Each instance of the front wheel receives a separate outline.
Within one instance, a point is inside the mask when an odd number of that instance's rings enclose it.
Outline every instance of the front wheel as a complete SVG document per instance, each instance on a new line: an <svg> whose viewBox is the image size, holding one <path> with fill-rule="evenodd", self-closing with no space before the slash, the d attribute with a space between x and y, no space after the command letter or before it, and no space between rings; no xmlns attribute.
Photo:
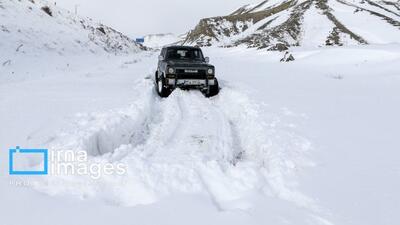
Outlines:
<svg viewBox="0 0 400 225"><path fill-rule="evenodd" d="M164 80L163 76L159 76L161 77L157 77L156 82L156 84L157 92L159 96L164 98L168 97L171 93L171 90L167 87L165 83L165 78Z"/></svg>
<svg viewBox="0 0 400 225"><path fill-rule="evenodd" d="M220 90L218 81L219 80L215 79L215 85L209 86L209 89L207 90L206 97L212 97L218 95Z"/></svg>

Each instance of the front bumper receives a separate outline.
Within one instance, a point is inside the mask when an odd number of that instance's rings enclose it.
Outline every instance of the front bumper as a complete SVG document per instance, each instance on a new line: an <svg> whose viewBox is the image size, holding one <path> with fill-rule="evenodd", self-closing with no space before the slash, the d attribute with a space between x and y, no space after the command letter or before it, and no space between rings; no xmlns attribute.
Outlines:
<svg viewBox="0 0 400 225"><path fill-rule="evenodd" d="M169 86L180 87L204 87L211 86L215 85L215 79L175 79L169 78L168 80L167 78L167 83Z"/></svg>

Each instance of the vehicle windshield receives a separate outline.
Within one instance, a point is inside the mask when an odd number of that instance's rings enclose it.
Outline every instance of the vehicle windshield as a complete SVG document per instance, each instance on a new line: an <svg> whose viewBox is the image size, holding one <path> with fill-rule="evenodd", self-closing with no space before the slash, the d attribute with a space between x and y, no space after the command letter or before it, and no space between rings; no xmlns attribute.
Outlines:
<svg viewBox="0 0 400 225"><path fill-rule="evenodd" d="M204 60L201 50L197 49L189 49L181 48L183 49L176 48L172 48L167 50L166 58L168 59L179 60Z"/></svg>

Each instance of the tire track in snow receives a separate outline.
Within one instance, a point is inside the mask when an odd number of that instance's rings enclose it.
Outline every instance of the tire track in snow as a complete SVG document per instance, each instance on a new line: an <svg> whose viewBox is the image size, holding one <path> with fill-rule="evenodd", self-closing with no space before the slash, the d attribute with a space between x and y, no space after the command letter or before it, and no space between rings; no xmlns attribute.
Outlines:
<svg viewBox="0 0 400 225"><path fill-rule="evenodd" d="M252 102L247 95L233 87L225 87L218 96L207 100L200 92L176 90L167 100L156 97L151 80L144 80L135 85L140 94L136 101L128 108L92 115L87 115L74 131L63 135L63 142L54 145L54 150L67 146L71 149L96 152L90 143L94 141L97 145L103 141L112 145L102 144L106 150L94 155L93 160L108 162L121 162L128 165L128 173L122 177L104 176L93 184L79 189L68 187L68 183L72 180L87 181L88 177L72 177L53 176L44 179L62 181L63 185L56 187L44 183L37 186L38 190L53 194L73 194L103 199L108 202L126 206L133 206L139 204L150 204L174 193L201 193L208 194L219 209L223 210L251 208L251 203L245 197L251 192L260 192L283 199L312 211L318 211L316 204L306 196L296 190L294 173L300 168L309 164L304 155L310 148L309 142L305 139L279 127L280 117L264 111L259 103ZM125 117L132 122L127 123Z"/></svg>

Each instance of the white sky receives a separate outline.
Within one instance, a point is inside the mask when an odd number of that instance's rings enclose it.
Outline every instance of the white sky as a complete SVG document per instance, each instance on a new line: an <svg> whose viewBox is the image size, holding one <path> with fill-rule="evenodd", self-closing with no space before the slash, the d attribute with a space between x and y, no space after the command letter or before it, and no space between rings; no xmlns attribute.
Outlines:
<svg viewBox="0 0 400 225"><path fill-rule="evenodd" d="M263 0L140 0L50 0L57 3L57 5L74 12L75 5L79 5L78 10L78 14L90 17L114 28L124 33L133 37L156 33L166 33L171 32L177 34L182 34L193 28L201 18L215 16L225 15L246 4L260 2Z"/></svg>

